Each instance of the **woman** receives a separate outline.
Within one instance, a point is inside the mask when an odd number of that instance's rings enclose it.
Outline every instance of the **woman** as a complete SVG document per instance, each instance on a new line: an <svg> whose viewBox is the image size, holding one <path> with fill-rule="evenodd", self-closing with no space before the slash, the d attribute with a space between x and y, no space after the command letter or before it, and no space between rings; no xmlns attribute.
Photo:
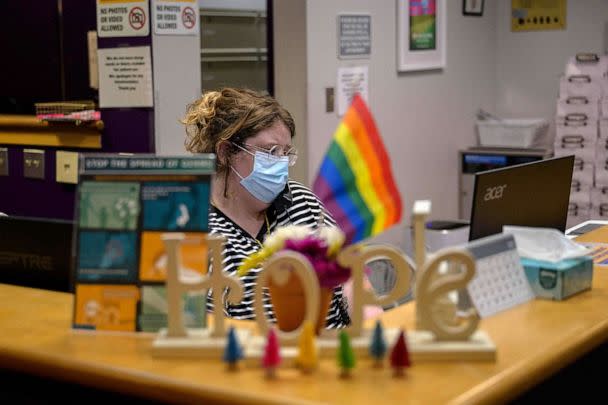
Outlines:
<svg viewBox="0 0 608 405"><path fill-rule="evenodd" d="M223 235L226 239L223 255L225 271L233 275L245 258L260 249L265 237L279 227L290 224L307 225L314 229L321 217L327 226L336 226L334 221L314 194L300 183L288 179L288 167L294 165L298 154L292 144L292 139L295 134L295 126L292 116L274 98L246 89L225 88L219 91L208 92L189 106L183 122L187 131L186 149L194 153L215 153L217 157L217 172L212 182L211 205L209 216L210 232ZM226 315L239 319L254 319L253 301L257 275L261 268L250 270L242 279L245 294L242 302L236 305L225 305ZM346 326L350 321L341 287L337 287L326 320L326 328L337 328ZM268 295L264 296L264 304L267 315L274 321L274 316ZM214 303L209 300L208 309L212 310Z"/></svg>

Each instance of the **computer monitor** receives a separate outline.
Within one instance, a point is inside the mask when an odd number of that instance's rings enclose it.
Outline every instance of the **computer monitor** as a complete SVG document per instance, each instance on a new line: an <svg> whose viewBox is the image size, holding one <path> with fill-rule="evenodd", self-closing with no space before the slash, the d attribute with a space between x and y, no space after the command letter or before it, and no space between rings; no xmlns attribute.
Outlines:
<svg viewBox="0 0 608 405"><path fill-rule="evenodd" d="M553 228L565 232L574 161L574 155L548 159L476 173L470 224L469 240L473 240L502 232L502 226L507 225Z"/></svg>
<svg viewBox="0 0 608 405"><path fill-rule="evenodd" d="M74 225L72 221L24 217L10 217L0 216L0 283L4 283L58 291L69 292L71 287L72 250L73 230Z"/></svg>

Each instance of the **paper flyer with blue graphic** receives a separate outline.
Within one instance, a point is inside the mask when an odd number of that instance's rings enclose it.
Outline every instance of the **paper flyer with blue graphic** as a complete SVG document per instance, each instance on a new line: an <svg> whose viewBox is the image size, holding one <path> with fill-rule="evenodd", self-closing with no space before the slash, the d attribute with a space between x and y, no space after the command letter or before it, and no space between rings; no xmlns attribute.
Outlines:
<svg viewBox="0 0 608 405"><path fill-rule="evenodd" d="M136 250L136 232L112 232L84 231L79 234L78 269L78 281L113 281L120 282L135 281L137 273Z"/></svg>
<svg viewBox="0 0 608 405"><path fill-rule="evenodd" d="M140 208L139 203L139 184L130 182L82 182L80 189L80 214L79 223L81 227L86 228L111 229L126 229L135 230L137 224L137 220Z"/></svg>
<svg viewBox="0 0 608 405"><path fill-rule="evenodd" d="M147 230L164 230L181 231L202 230L207 228L208 217L207 204L201 205L199 201L209 201L209 182L202 183L198 182L186 183L153 182L143 184L142 188L143 214L143 227Z"/></svg>
<svg viewBox="0 0 608 405"><path fill-rule="evenodd" d="M168 305L166 295L166 287L162 286L144 286L142 289L142 300L141 311L138 318L139 327L142 331L151 332L157 332L159 329L167 326L167 321ZM184 311L183 317L184 323L187 327L201 327L205 326L205 318L206 294L187 293L183 294L182 303Z"/></svg>
<svg viewBox="0 0 608 405"><path fill-rule="evenodd" d="M208 267L206 239L207 235L211 177L215 171L215 156L207 154L184 157L166 157L143 155L120 155L100 154L81 156L76 218L78 223L75 251L74 289L75 293L73 327L81 329L155 332L166 325L166 309L165 286L166 272L162 234L174 232L184 233L187 243L180 247L183 272L205 273ZM204 291L199 294L190 294L184 297L184 318L190 327L202 327L205 323L205 305L206 295Z"/></svg>

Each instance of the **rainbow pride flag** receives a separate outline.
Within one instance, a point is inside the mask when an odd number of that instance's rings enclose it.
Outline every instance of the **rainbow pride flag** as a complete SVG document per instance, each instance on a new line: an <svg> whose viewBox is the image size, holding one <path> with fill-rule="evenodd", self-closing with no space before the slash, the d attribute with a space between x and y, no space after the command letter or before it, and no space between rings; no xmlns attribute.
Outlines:
<svg viewBox="0 0 608 405"><path fill-rule="evenodd" d="M402 210L402 202L392 174L390 161L372 116L362 98L357 93L336 131L313 185L313 190L336 220L344 232L349 243L354 243L379 233L401 220Z"/></svg>

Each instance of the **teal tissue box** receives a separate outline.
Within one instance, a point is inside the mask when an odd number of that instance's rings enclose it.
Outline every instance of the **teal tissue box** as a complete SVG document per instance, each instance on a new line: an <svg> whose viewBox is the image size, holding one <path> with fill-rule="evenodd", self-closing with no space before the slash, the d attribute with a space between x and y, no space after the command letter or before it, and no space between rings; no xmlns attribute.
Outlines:
<svg viewBox="0 0 608 405"><path fill-rule="evenodd" d="M521 259L527 278L533 290L537 297L558 300L562 300L572 295L585 290L591 289L593 272L593 261L591 257L586 256L576 258L563 260L556 263L524 258Z"/></svg>

